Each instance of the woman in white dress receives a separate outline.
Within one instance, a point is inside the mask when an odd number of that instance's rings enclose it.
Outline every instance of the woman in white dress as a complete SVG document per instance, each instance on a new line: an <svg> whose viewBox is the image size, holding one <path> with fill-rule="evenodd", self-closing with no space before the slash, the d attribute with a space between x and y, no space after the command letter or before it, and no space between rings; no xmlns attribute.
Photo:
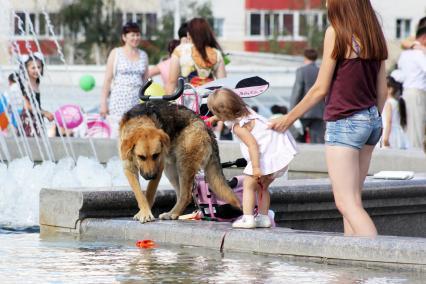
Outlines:
<svg viewBox="0 0 426 284"><path fill-rule="evenodd" d="M405 149L409 148L409 143L408 138L404 130L407 124L406 109L405 102L401 96L401 84L396 81L393 77L389 76L387 78L387 98L382 115L383 129L383 134L381 142L381 147L386 147L398 149Z"/></svg>
<svg viewBox="0 0 426 284"><path fill-rule="evenodd" d="M143 50L139 49L141 38L141 34L139 26L135 23L129 22L123 26L121 36L122 46L112 50L107 61L105 79L102 92L100 108L100 115L105 118L109 114L109 120L111 128L112 137L118 136L118 123L124 113L139 103L139 90L143 84L148 78L148 59L147 55Z"/></svg>

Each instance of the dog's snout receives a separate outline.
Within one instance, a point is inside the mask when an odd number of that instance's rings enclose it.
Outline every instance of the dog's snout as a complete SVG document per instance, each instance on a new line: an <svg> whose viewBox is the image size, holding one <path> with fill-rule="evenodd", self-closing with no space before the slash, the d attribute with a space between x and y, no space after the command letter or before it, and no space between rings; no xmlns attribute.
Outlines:
<svg viewBox="0 0 426 284"><path fill-rule="evenodd" d="M157 174L155 173L151 174L147 174L143 175L144 179L147 180L153 180L157 178Z"/></svg>

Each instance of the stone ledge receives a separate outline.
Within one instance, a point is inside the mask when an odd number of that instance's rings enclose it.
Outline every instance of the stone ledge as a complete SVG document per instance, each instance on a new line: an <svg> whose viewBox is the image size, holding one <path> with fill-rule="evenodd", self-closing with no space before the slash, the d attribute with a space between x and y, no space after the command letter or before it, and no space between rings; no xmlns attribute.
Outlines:
<svg viewBox="0 0 426 284"><path fill-rule="evenodd" d="M426 237L426 184L426 178L417 178L406 181L386 181L367 179L363 193L364 205L373 218L378 228L380 234L419 237ZM61 190L49 189L42 189L40 196L40 224L50 226L76 229L76 223L86 218L101 218L130 217L137 213L138 209L134 196L128 187L120 188L81 188ZM341 217L335 207L333 197L328 179L320 179L316 180L300 180L292 181L278 180L271 188L271 208L277 214L275 219L278 225L296 229L326 231L342 231L341 224ZM175 191L170 189L163 189L158 191L153 211L155 217L161 213L170 210L175 201ZM189 212L194 207L188 207Z"/></svg>
<svg viewBox="0 0 426 284"><path fill-rule="evenodd" d="M159 243L204 247L214 249L226 251L239 251L253 253L259 253L297 256L354 261L359 261L384 265L397 265L404 268L426 271L426 239L420 238L380 236L374 239L354 237L345 237L340 234L293 230L285 228L242 230L232 229L230 223L221 223L202 221L160 221L144 224L128 219L89 219L82 220L80 231L80 238L94 240L108 240L125 241L143 239L152 239Z"/></svg>

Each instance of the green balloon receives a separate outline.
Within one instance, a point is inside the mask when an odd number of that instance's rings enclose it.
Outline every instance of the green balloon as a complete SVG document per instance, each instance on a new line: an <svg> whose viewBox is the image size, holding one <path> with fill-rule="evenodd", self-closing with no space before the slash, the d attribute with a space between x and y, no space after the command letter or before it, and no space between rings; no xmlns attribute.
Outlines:
<svg viewBox="0 0 426 284"><path fill-rule="evenodd" d="M88 91L92 90L95 86L95 80L93 76L91 75L83 75L80 79L79 84L81 89L87 92Z"/></svg>

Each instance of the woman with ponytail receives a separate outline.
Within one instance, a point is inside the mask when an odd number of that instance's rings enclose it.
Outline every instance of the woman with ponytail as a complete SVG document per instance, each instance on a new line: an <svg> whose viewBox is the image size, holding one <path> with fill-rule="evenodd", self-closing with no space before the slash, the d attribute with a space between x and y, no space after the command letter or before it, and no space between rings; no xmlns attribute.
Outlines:
<svg viewBox="0 0 426 284"><path fill-rule="evenodd" d="M383 135L381 143L381 146L388 148L405 149L409 148L409 142L405 130L407 123L407 114L406 109L405 102L401 95L402 93L402 85L396 81L393 77L389 76L387 78L387 98L382 115L383 131Z"/></svg>

